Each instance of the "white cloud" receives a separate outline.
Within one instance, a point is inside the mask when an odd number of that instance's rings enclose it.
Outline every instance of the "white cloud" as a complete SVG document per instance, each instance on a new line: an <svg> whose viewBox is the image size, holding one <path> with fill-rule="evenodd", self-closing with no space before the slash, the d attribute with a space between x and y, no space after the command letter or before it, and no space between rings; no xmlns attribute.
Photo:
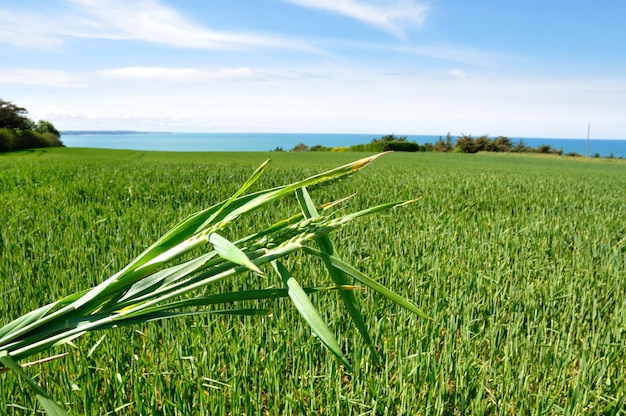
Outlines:
<svg viewBox="0 0 626 416"><path fill-rule="evenodd" d="M24 86L48 87L58 89L69 88L73 89L88 88L98 88L103 80L109 81L109 87L123 81L142 81L163 84L172 84L183 83L191 85L208 81L222 81L229 80L238 81L250 79L255 79L256 73L249 67L243 67L212 69L184 68L152 67L136 67L129 67L103 70L92 72L72 72L57 70L45 70L25 68L21 69L0 69L0 84L13 88Z"/></svg>
<svg viewBox="0 0 626 416"><path fill-rule="evenodd" d="M450 78L455 79L462 79L466 78L466 73L463 71L459 69L454 69L447 71L447 74Z"/></svg>
<svg viewBox="0 0 626 416"><path fill-rule="evenodd" d="M26 86L28 85L61 88L71 88L82 87L86 84L75 75L68 72L56 70L22 69L0 69L0 85L20 86L18 85Z"/></svg>
<svg viewBox="0 0 626 416"><path fill-rule="evenodd" d="M216 70L205 70L193 68L142 67L128 67L126 68L112 69L99 71L98 75L108 78L119 79L162 81L184 82L216 79L216 80L239 79L244 79L252 77L254 73L249 67L229 68L224 68Z"/></svg>
<svg viewBox="0 0 626 416"><path fill-rule="evenodd" d="M431 70L397 72L390 76L385 72L367 68L254 68L203 68L127 67L101 72L61 73L75 83L84 82L87 87L62 90L46 88L11 89L14 93L8 98L29 110L33 117L50 120L60 129L120 129L162 131L352 132L357 133L439 134L454 133L506 135L513 137L578 137L586 131L587 122L592 124L594 137L620 137L626 126L621 110L626 107L626 84L620 79L583 79L560 77L505 77L473 71L466 79L462 79L463 71L454 67L447 73L440 68ZM32 72L42 79L50 79L49 72ZM3 70L0 80L7 74Z"/></svg>
<svg viewBox="0 0 626 416"><path fill-rule="evenodd" d="M51 49L60 46L63 42L56 36L49 36L47 31L55 31L54 25L50 25L43 14L23 13L17 12L17 13L0 10L0 43L4 43L20 47L33 47L39 49ZM46 28L49 26L54 26L51 28Z"/></svg>
<svg viewBox="0 0 626 416"><path fill-rule="evenodd" d="M398 48L398 50L409 53L436 59L455 62L484 67L492 67L508 61L519 61L521 58L508 54L500 53L487 50L470 47L462 45L450 44L433 44L431 45L423 45L419 46Z"/></svg>
<svg viewBox="0 0 626 416"><path fill-rule="evenodd" d="M351 0L283 0L290 3L305 7L324 10L346 16L360 21L391 33L402 38L405 27L418 27L422 25L429 10L428 5L417 3L412 0L363 1Z"/></svg>
<svg viewBox="0 0 626 416"><path fill-rule="evenodd" d="M214 31L199 24L183 16L175 10L152 0L66 0L73 6L62 10L35 11L31 10L17 11L0 11L0 41L20 47L26 46L41 49L59 48L66 38L93 38L117 40L134 40L186 48L209 49L234 49L255 46L309 50L313 48L290 40L250 33L234 33Z"/></svg>

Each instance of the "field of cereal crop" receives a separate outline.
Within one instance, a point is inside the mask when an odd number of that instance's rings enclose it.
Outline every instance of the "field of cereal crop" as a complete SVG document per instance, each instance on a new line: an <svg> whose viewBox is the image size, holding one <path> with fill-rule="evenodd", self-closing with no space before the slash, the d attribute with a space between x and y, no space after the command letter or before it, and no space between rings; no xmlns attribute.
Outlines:
<svg viewBox="0 0 626 416"><path fill-rule="evenodd" d="M356 176L310 192L316 201L327 201L357 192L350 205L354 210L389 201L418 198L418 203L350 224L333 238L339 253L359 269L419 305L434 321L422 320L365 290L356 293L383 361L375 366L357 331L349 324L334 292L313 297L314 302L325 305L325 317L355 370L350 373L328 352L286 300L264 302L274 312L271 317L196 317L165 321L88 335L54 352L70 352L67 357L27 369L48 392L74 414L162 414L166 415L259 414L356 414L362 415L433 414L626 414L626 166L623 162L505 154L392 153L379 159ZM37 307L108 278L182 218L231 195L267 157L273 159L259 187L279 186L354 160L364 154L303 152L241 153L173 153L72 149L51 149L0 155L0 326ZM37 414L40 409L32 394L11 374L0 374L0 414ZM290 207L279 204L230 229L231 237L250 232ZM304 280L324 269L295 255L289 266Z"/></svg>

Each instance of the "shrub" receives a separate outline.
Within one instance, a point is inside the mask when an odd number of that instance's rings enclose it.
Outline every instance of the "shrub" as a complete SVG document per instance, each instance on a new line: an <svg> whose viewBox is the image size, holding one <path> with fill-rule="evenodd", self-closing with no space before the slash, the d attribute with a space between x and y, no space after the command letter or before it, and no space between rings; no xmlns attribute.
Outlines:
<svg viewBox="0 0 626 416"><path fill-rule="evenodd" d="M440 136L437 142L433 144L428 143L424 146L430 151L441 152L446 152L451 151L454 147L452 143L453 142L451 134L448 132L445 139Z"/></svg>
<svg viewBox="0 0 626 416"><path fill-rule="evenodd" d="M309 146L303 143L300 143L296 145L289 151L307 151L309 150Z"/></svg>
<svg viewBox="0 0 626 416"><path fill-rule="evenodd" d="M524 140L520 138L520 141L514 145L512 146L511 151L517 153L532 152L533 150L531 147L527 146Z"/></svg>
<svg viewBox="0 0 626 416"><path fill-rule="evenodd" d="M462 153L474 153L478 152L475 140L473 139L471 135L463 135L457 139L454 149Z"/></svg>
<svg viewBox="0 0 626 416"><path fill-rule="evenodd" d="M487 147L487 151L500 152L510 152L512 149L512 145L511 141L508 137L504 136L499 136L489 142Z"/></svg>
<svg viewBox="0 0 626 416"><path fill-rule="evenodd" d="M415 152L420 151L420 146L416 142L400 141L390 141L386 142L382 142L381 151L394 151Z"/></svg>
<svg viewBox="0 0 626 416"><path fill-rule="evenodd" d="M17 139L15 150L50 147L56 145L53 143L60 143L60 139L51 133L38 133L32 130L21 130L23 131L18 131L16 135Z"/></svg>
<svg viewBox="0 0 626 416"><path fill-rule="evenodd" d="M546 144L543 144L536 147L535 151L536 153L549 154L557 154L562 155L563 151L562 149L557 149L551 146Z"/></svg>
<svg viewBox="0 0 626 416"><path fill-rule="evenodd" d="M5 152L17 150L21 150L34 148L55 147L60 147L64 146L59 136L51 132L39 133L32 130L14 130L6 128L0 128L0 152Z"/></svg>
<svg viewBox="0 0 626 416"><path fill-rule="evenodd" d="M327 151L331 150L331 148L323 146L318 144L319 145L315 145L310 148L309 151L315 152L316 151Z"/></svg>
<svg viewBox="0 0 626 416"><path fill-rule="evenodd" d="M7 128L0 128L0 152L6 152L11 151L15 149L15 135L13 131Z"/></svg>

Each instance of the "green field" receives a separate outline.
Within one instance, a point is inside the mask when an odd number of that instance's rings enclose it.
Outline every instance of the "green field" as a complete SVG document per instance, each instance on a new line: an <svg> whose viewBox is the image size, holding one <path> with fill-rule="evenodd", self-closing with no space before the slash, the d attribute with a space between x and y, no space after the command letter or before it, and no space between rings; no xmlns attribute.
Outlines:
<svg viewBox="0 0 626 416"><path fill-rule="evenodd" d="M339 253L357 268L416 303L435 321L422 320L367 290L356 293L383 361L377 367L333 292L314 296L356 372L350 373L325 349L287 300L260 302L274 311L271 317L199 317L165 321L87 335L53 352L70 352L67 357L27 369L54 398L74 414L167 415L344 414L348 415L581 414L626 414L626 164L616 160L592 160L505 154L394 153L379 159L353 177L310 192L318 203L357 193L349 204L351 210L391 201L418 198L419 202L376 216L363 218L339 231L333 238ZM229 197L267 157L273 160L258 186L264 188L284 184L360 158L365 154L316 152L230 153L172 153L70 149L51 149L0 155L0 325L64 295L92 286L114 273L185 216ZM0 414L35 415L40 410L32 393L10 373L0 374ZM247 234L298 207L280 204L230 228L228 237ZM288 262L293 272L306 283L324 271L322 266L296 255ZM251 276L240 280L241 287L263 285Z"/></svg>

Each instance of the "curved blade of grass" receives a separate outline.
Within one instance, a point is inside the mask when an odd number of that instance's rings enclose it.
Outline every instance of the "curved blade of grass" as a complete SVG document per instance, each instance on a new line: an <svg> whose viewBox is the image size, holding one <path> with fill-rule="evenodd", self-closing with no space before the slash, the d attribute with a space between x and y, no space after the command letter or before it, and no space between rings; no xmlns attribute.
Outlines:
<svg viewBox="0 0 626 416"><path fill-rule="evenodd" d="M200 267L217 255L217 251L212 251L193 260L170 267L153 274L135 283L129 289L117 302L123 302L140 296L152 292L159 287L177 280L194 272Z"/></svg>
<svg viewBox="0 0 626 416"><path fill-rule="evenodd" d="M46 357L42 359L25 363L20 364L21 368L23 369L31 366L38 365L48 362L56 360L67 356L70 353L62 353L52 356ZM1 369L0 367L0 374L2 374L6 372L11 371L10 369L6 367L2 367Z"/></svg>
<svg viewBox="0 0 626 416"><path fill-rule="evenodd" d="M126 317L122 319L116 319L109 323L98 327L97 330L104 330L113 328L129 326L142 323L188 316L211 315L255 316L271 316L273 312L269 309L249 308L239 308L235 309L205 310L183 312L179 311L161 312L147 313L135 316Z"/></svg>
<svg viewBox="0 0 626 416"><path fill-rule="evenodd" d="M333 334L324 322L303 289L295 279L291 276L290 272L286 269L282 263L275 261L271 264L277 272L282 278L288 291L288 294L296 308L314 332L331 352L336 355L345 366L352 371L352 367L343 354L339 345Z"/></svg>
<svg viewBox="0 0 626 416"><path fill-rule="evenodd" d="M44 306L30 312L20 317L9 323L0 329L0 339L2 339L5 335L18 330L32 323L37 321L47 314L48 312L56 306L56 302Z"/></svg>
<svg viewBox="0 0 626 416"><path fill-rule="evenodd" d="M227 239L216 233L210 233L208 240L214 247L221 257L234 263L244 266L253 271L259 274L262 274L261 270L255 265L241 249Z"/></svg>
<svg viewBox="0 0 626 416"><path fill-rule="evenodd" d="M266 168L270 161L268 158L264 163L260 165L242 187L240 187L238 191L233 194L225 203L221 205L219 209L208 218L199 228L204 228L212 223L215 218L216 218L228 207L240 196L252 186L259 178L264 172Z"/></svg>
<svg viewBox="0 0 626 416"><path fill-rule="evenodd" d="M335 256L329 254L312 248L307 246L303 246L303 251L327 261L334 267L351 276L363 284L402 307L425 319L433 320L419 308L411 302L404 298L377 282L368 277L350 265L344 262Z"/></svg>
<svg viewBox="0 0 626 416"><path fill-rule="evenodd" d="M357 218L373 214L394 208L400 207L417 202L420 199L412 199L414 200L390 202L382 204L359 211L347 214L341 217L340 220L341 223L345 223L353 220Z"/></svg>
<svg viewBox="0 0 626 416"><path fill-rule="evenodd" d="M50 416L69 416L32 378L27 375L19 364L16 363L6 351L0 351L0 362L24 380L35 393L37 399L46 412Z"/></svg>
<svg viewBox="0 0 626 416"><path fill-rule="evenodd" d="M361 336L370 349L376 363L380 362L378 355L368 330L365 324L365 320L362 314L356 298L353 292L340 292L340 297L350 316ZM302 211L306 218L314 218L320 216L306 188L304 187L296 190L296 196ZM324 259L324 263L333 282L338 285L346 285L350 283L346 276L329 262ZM325 235L314 239L321 251L329 255L335 255L335 250L329 237Z"/></svg>
<svg viewBox="0 0 626 416"><path fill-rule="evenodd" d="M287 288L270 288L268 289L256 289L221 293L213 295L192 298L155 306L128 313L123 310L118 312L127 316L138 316L143 313L154 313L164 311L170 311L190 307L204 307L217 304L228 304L241 301L277 299L289 296ZM326 287L306 287L302 289L308 294L332 290L347 291L355 290L361 288L356 286L328 286Z"/></svg>
<svg viewBox="0 0 626 416"><path fill-rule="evenodd" d="M232 210L222 221L229 222L245 213L255 209L268 203L287 196L299 188L316 185L351 174L366 166L374 160L385 153L382 153L367 157L328 171L310 177L305 179L270 191L262 194L237 208Z"/></svg>

